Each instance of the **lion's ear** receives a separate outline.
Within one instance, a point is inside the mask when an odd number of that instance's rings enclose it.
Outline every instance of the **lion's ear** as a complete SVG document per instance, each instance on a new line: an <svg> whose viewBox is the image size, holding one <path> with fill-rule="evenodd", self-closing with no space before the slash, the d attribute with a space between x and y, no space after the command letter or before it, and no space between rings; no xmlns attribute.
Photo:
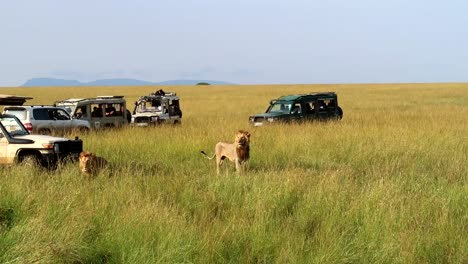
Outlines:
<svg viewBox="0 0 468 264"><path fill-rule="evenodd" d="M250 136L251 136L249 132L245 132L247 137L250 138Z"/></svg>

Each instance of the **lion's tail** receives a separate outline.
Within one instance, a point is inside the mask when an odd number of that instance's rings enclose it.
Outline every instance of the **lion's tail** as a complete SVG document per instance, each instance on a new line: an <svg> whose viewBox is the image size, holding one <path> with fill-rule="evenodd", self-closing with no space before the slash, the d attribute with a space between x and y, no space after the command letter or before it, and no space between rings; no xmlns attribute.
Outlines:
<svg viewBox="0 0 468 264"><path fill-rule="evenodd" d="M215 154L211 157L209 157L202 149L201 154L202 154L206 156L207 158L211 160L212 159L217 155Z"/></svg>

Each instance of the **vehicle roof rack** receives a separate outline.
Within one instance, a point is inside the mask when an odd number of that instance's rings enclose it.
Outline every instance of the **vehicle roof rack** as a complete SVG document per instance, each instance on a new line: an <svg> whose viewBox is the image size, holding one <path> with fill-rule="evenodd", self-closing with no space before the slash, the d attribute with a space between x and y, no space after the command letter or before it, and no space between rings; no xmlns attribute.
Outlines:
<svg viewBox="0 0 468 264"><path fill-rule="evenodd" d="M33 99L32 97L21 96L17 96L11 95L0 94L0 105L13 105L17 106L22 105L28 100Z"/></svg>
<svg viewBox="0 0 468 264"><path fill-rule="evenodd" d="M116 95L100 95L102 96L97 96L98 99L108 99L117 98L121 99L119 98L124 98L124 96Z"/></svg>

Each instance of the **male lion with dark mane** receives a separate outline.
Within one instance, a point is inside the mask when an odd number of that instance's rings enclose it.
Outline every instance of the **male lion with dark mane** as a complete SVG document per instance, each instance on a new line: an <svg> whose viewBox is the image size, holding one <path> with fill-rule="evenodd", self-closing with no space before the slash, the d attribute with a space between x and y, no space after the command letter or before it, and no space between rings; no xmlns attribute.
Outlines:
<svg viewBox="0 0 468 264"><path fill-rule="evenodd" d="M79 167L81 172L87 176L93 176L97 175L100 171L106 168L108 164L107 160L101 157L97 156L93 153L88 151L84 151L80 153L79 160Z"/></svg>
<svg viewBox="0 0 468 264"><path fill-rule="evenodd" d="M244 169L245 164L248 160L250 156L250 133L246 131L239 130L236 134L234 143L218 142L215 147L215 153L211 158L203 151L200 152L205 155L210 160L216 157L217 172L218 176L220 172L220 167L223 163L224 159L227 158L231 161L235 163L237 173L242 173Z"/></svg>

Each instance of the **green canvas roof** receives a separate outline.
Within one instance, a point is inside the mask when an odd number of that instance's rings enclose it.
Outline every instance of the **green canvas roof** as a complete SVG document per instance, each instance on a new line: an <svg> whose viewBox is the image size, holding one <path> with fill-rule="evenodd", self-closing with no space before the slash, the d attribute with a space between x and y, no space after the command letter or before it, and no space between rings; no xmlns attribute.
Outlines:
<svg viewBox="0 0 468 264"><path fill-rule="evenodd" d="M296 101L306 99L326 98L332 97L336 97L336 94L333 92L323 92L321 93L302 94L290 95L282 96L275 100L276 101Z"/></svg>

